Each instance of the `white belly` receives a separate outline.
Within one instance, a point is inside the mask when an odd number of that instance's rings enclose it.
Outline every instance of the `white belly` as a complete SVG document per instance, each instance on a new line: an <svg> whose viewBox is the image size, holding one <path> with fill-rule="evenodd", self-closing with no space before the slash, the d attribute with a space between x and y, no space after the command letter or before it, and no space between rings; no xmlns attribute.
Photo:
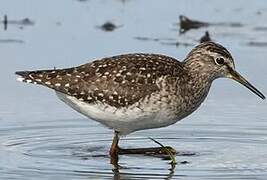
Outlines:
<svg viewBox="0 0 267 180"><path fill-rule="evenodd" d="M117 131L121 134L125 135L138 130L157 128L167 126L176 122L180 120L175 117L171 115L167 108L156 106L151 105L147 104L141 107L136 104L134 104L126 108L124 107L118 109L109 105L104 105L103 103L89 104L79 100L76 98L59 92L55 92L61 100L77 111L90 118L101 123L102 124Z"/></svg>

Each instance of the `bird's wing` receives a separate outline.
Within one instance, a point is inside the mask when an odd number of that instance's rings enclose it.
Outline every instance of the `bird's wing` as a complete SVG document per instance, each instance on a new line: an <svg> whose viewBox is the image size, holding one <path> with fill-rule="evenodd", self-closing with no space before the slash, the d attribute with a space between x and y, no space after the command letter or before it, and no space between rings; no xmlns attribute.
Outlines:
<svg viewBox="0 0 267 180"><path fill-rule="evenodd" d="M181 63L173 58L167 56L151 54L127 54L125 55L115 56L94 61L77 67L65 69L30 71L20 71L15 73L21 76L20 78L21 81L43 85L65 94L76 97L78 99L89 103L93 103L98 101L107 103L116 107L127 106L133 104L144 97L160 90L160 86L156 83L161 77L168 76L171 78L178 77L182 70Z"/></svg>

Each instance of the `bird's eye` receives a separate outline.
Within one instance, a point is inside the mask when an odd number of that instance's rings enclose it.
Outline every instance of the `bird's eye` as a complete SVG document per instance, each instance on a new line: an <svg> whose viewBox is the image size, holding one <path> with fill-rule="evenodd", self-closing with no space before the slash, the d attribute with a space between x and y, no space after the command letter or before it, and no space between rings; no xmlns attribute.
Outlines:
<svg viewBox="0 0 267 180"><path fill-rule="evenodd" d="M220 57L215 59L216 64L221 65L223 65L225 61L224 58Z"/></svg>

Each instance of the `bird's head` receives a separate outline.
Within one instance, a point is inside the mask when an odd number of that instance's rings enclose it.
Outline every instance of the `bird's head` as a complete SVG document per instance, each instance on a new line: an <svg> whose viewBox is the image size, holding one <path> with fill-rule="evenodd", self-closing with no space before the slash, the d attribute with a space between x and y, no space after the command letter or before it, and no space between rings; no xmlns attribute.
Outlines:
<svg viewBox="0 0 267 180"><path fill-rule="evenodd" d="M240 83L246 87L261 98L265 100L265 96L250 83L235 70L235 65L234 60L232 56L228 50L221 45L217 43L211 42L206 42L202 43L197 46L189 53L184 61L185 65L189 68L192 74L201 75L202 77L202 75L206 77L211 81L218 78L223 77L232 79Z"/></svg>

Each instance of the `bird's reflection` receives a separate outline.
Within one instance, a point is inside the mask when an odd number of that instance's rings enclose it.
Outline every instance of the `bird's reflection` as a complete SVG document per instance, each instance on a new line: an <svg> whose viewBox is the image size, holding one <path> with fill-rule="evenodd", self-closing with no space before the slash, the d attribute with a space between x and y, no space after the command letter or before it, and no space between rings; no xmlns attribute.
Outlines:
<svg viewBox="0 0 267 180"><path fill-rule="evenodd" d="M143 173L145 174L139 173L128 173L120 172L124 169L129 169L125 167L119 165L119 158L115 159L112 159L111 157L111 161L110 161L112 165L113 177L114 180L126 179L134 179L137 177L135 176L141 177L156 176L156 174L151 174ZM169 165L168 173L162 175L167 177L163 178L167 180L172 179L172 178L174 174L176 166L176 163L168 163ZM161 159L165 160L166 156L163 158Z"/></svg>
<svg viewBox="0 0 267 180"><path fill-rule="evenodd" d="M140 178L145 179L158 176L159 174L147 173L127 173L123 172L124 167L120 166L117 163L117 169L113 169L113 180L128 179L128 180L133 179ZM163 177L161 178L167 180L168 180L172 179L175 173L174 173L175 168L176 167L171 165L169 169L168 168L168 173L164 174L159 175Z"/></svg>

